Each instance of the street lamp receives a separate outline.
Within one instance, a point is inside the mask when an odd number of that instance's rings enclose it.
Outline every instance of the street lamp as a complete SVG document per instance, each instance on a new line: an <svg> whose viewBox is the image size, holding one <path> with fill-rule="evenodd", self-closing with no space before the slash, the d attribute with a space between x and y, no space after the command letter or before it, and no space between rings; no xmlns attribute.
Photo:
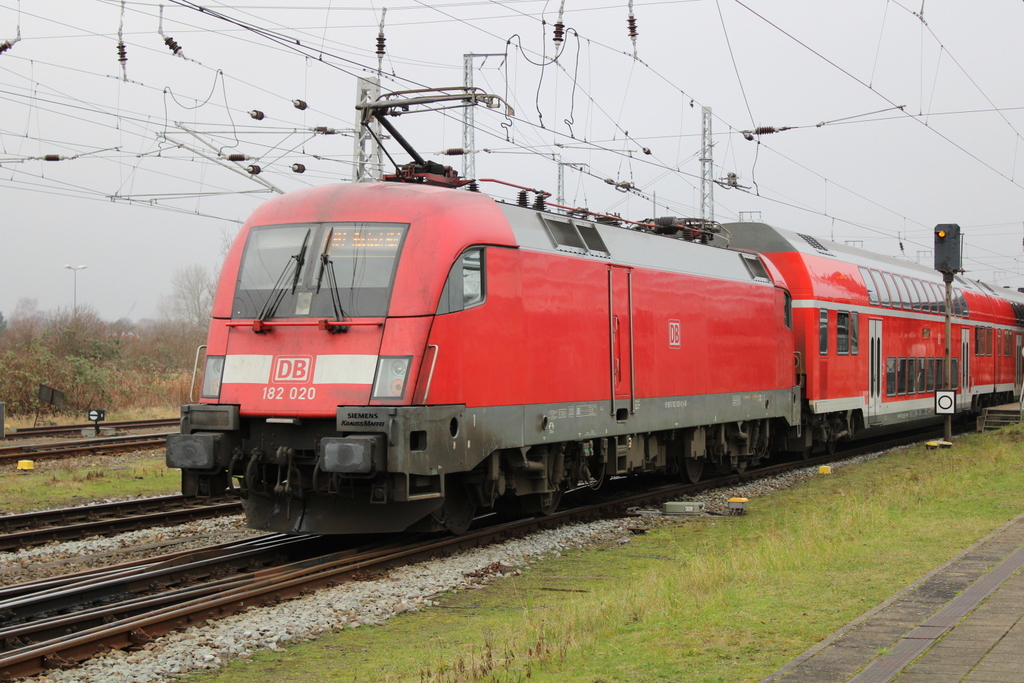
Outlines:
<svg viewBox="0 0 1024 683"><path fill-rule="evenodd" d="M72 266L66 264L62 267L73 271L74 275L74 285L73 312L76 317L77 315L77 271L87 268L87 265Z"/></svg>

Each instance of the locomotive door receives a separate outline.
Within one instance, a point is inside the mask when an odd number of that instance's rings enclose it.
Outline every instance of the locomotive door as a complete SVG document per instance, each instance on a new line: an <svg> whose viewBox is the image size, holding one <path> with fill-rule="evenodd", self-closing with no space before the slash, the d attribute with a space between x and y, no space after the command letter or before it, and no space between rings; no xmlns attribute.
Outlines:
<svg viewBox="0 0 1024 683"><path fill-rule="evenodd" d="M882 364L882 320L869 319L869 404L868 409L869 423L875 423L880 421L881 415L883 383Z"/></svg>
<svg viewBox="0 0 1024 683"><path fill-rule="evenodd" d="M971 405L971 385L970 380L971 376L970 369L971 361L970 348L970 329L964 327L962 330L960 364L960 390L958 394L958 399L959 409L968 410Z"/></svg>
<svg viewBox="0 0 1024 683"><path fill-rule="evenodd" d="M619 266L609 266L609 313L611 405L611 412L619 421L627 419L629 414L636 411L633 402L634 395L631 269Z"/></svg>

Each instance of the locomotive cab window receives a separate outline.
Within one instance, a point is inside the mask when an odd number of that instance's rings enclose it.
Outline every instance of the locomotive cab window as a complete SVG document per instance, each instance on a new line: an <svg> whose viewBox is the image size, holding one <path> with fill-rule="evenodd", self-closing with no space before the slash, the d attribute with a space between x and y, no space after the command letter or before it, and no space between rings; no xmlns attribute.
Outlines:
<svg viewBox="0 0 1024 683"><path fill-rule="evenodd" d="M460 256L453 265L450 271L440 298L437 311L438 315L461 311L480 305L485 301L486 288L485 267L485 251L483 247L469 249Z"/></svg>
<svg viewBox="0 0 1024 683"><path fill-rule="evenodd" d="M408 224L354 222L274 225L253 227L248 237L239 271L232 311L232 318L325 317L340 319L352 317L383 317L387 314L396 267Z"/></svg>

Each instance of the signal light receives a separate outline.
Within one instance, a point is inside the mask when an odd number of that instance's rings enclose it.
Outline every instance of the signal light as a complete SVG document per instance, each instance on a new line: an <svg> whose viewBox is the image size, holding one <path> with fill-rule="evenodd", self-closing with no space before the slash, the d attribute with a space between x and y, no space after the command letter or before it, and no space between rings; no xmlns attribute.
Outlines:
<svg viewBox="0 0 1024 683"><path fill-rule="evenodd" d="M961 240L961 230L959 224L940 224L934 228L934 269L945 273L962 271Z"/></svg>

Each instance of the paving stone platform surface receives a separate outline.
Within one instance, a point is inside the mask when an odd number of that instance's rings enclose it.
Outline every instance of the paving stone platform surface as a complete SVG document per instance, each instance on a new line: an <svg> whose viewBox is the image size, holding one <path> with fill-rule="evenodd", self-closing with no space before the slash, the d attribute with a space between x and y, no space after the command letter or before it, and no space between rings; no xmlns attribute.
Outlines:
<svg viewBox="0 0 1024 683"><path fill-rule="evenodd" d="M989 683L1024 683L1024 571L1024 515L1021 515L895 596L862 615L761 681L765 683Z"/></svg>

